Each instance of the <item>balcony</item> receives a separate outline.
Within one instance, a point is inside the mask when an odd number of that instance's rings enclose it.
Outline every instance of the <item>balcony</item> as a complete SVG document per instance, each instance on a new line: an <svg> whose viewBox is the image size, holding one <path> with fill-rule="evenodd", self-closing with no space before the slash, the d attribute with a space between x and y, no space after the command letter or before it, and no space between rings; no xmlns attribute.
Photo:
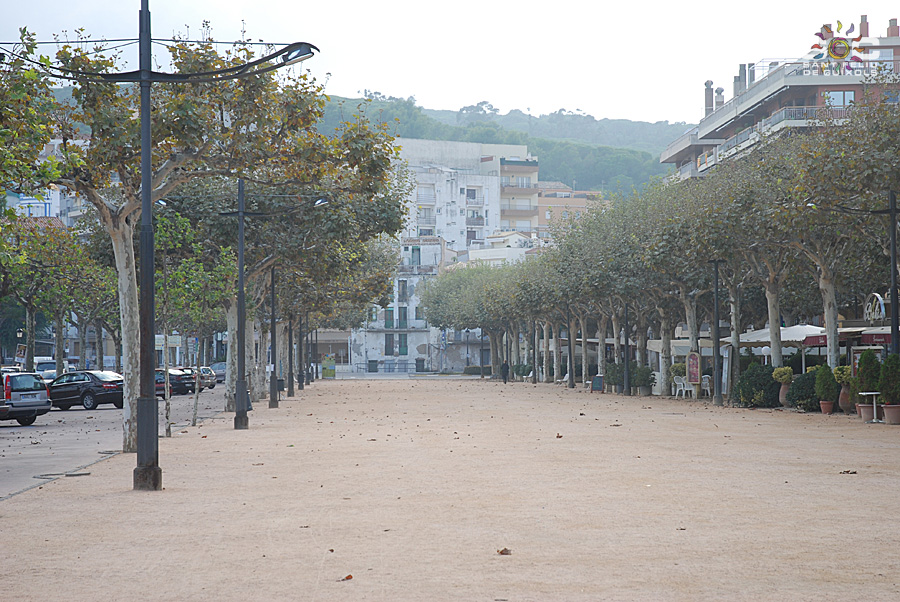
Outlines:
<svg viewBox="0 0 900 602"><path fill-rule="evenodd" d="M485 225L485 217L466 217L465 222L465 226L482 227Z"/></svg>
<svg viewBox="0 0 900 602"><path fill-rule="evenodd" d="M436 226L436 216L417 216L417 222L419 226Z"/></svg>
<svg viewBox="0 0 900 602"><path fill-rule="evenodd" d="M501 203L501 215L504 217L534 217L538 215L539 207L527 204L509 203Z"/></svg>
<svg viewBox="0 0 900 602"><path fill-rule="evenodd" d="M437 265L399 265L398 270L399 274L408 275L432 275L437 273Z"/></svg>
<svg viewBox="0 0 900 602"><path fill-rule="evenodd" d="M484 206L484 196L477 196L473 198L469 197L466 198L466 205L471 206Z"/></svg>
<svg viewBox="0 0 900 602"><path fill-rule="evenodd" d="M538 188L536 184L515 183L511 182L505 184L501 184L501 194L525 194L529 195L538 193Z"/></svg>

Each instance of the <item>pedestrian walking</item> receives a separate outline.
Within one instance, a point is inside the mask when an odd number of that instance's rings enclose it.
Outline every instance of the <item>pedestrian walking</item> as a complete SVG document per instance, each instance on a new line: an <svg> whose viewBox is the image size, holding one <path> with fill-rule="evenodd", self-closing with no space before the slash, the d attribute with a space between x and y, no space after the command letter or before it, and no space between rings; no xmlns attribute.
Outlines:
<svg viewBox="0 0 900 602"><path fill-rule="evenodd" d="M501 366L501 374L504 384L507 384L509 376L509 365L505 360Z"/></svg>

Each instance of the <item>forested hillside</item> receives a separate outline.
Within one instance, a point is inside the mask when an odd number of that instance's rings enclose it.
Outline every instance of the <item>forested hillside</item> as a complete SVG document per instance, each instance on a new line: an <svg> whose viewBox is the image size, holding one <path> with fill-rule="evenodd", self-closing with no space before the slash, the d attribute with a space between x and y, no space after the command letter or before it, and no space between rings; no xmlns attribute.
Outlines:
<svg viewBox="0 0 900 602"><path fill-rule="evenodd" d="M560 181L580 189L623 191L640 186L654 176L666 174L668 168L658 163L659 151L687 128L687 124L651 124L618 120L596 120L591 116L561 112L539 117L530 117L518 110L500 117L488 102L466 107L457 112L429 110L416 106L414 99L386 98L377 94L369 95L368 100L331 97L322 127L331 130L342 120L347 119L361 106L371 120L392 124L395 135L409 138L491 143L526 144L532 154L539 158L541 181ZM585 142L602 139L622 139L623 145L614 147ZM642 144L653 152L632 147ZM632 148L624 147L624 141L630 142Z"/></svg>

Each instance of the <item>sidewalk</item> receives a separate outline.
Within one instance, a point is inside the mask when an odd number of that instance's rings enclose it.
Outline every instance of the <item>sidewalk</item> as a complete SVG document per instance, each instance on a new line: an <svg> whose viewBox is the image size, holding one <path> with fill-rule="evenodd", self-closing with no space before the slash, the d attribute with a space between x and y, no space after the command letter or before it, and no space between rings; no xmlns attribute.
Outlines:
<svg viewBox="0 0 900 602"><path fill-rule="evenodd" d="M473 380L321 380L275 410L256 403L248 431L235 431L228 413L160 442L163 492L131 491L135 455L119 455L91 467L90 476L56 481L0 502L0 544L6 563L3 600L429 600L900 600L900 534L885 521L900 495L900 427L863 424L855 417L712 407L699 402L653 398L627 398L553 386Z"/></svg>

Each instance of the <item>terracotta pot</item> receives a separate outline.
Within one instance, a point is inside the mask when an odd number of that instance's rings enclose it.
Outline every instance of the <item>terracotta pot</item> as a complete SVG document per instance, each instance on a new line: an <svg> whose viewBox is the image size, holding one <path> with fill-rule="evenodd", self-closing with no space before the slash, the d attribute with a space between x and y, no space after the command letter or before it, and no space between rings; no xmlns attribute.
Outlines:
<svg viewBox="0 0 900 602"><path fill-rule="evenodd" d="M863 422L867 422L873 419L873 408L872 404L857 404L860 411L860 415ZM884 419L884 405L878 405L878 419Z"/></svg>
<svg viewBox="0 0 900 602"><path fill-rule="evenodd" d="M854 404L850 400L850 392L849 385L843 384L841 387L840 397L838 403L841 410L845 413L850 414L854 409Z"/></svg>
<svg viewBox="0 0 900 602"><path fill-rule="evenodd" d="M792 383L782 383L779 393L779 401L783 407L789 407L789 404L786 399L786 396L791 384Z"/></svg>
<svg viewBox="0 0 900 602"><path fill-rule="evenodd" d="M855 403L856 412L859 417L861 417L861 412L860 405L859 403Z"/></svg>
<svg viewBox="0 0 900 602"><path fill-rule="evenodd" d="M833 412L835 401L826 401L820 400L819 403L822 414L831 415Z"/></svg>
<svg viewBox="0 0 900 602"><path fill-rule="evenodd" d="M883 411L884 419L887 424L893 424L895 425L900 424L900 405L883 405L881 407Z"/></svg>

